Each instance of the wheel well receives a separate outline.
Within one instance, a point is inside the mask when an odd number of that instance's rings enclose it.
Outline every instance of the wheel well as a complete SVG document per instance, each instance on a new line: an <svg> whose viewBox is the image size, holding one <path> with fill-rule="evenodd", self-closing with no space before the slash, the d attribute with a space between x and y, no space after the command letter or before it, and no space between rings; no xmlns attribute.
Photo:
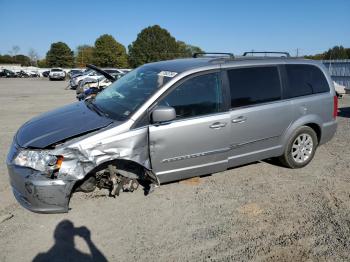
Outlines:
<svg viewBox="0 0 350 262"><path fill-rule="evenodd" d="M315 132L317 136L318 140L318 142L320 142L321 136L321 129L319 125L314 123L308 123L310 124L305 124L305 126L307 126L313 129Z"/></svg>
<svg viewBox="0 0 350 262"><path fill-rule="evenodd" d="M130 172L136 176L142 176L141 172L147 168L144 167L140 164L131 160L120 159L116 159L114 160L108 161L103 163L96 167L88 173L80 180L76 181L71 191L73 193L86 181L92 176L94 176L96 172L100 171L104 169L108 168L108 165L112 164L123 170L128 173Z"/></svg>

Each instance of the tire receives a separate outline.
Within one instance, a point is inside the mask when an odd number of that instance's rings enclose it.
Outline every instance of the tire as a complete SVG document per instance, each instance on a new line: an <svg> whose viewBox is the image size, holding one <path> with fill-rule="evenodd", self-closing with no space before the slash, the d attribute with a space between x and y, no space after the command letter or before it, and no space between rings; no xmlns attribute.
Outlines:
<svg viewBox="0 0 350 262"><path fill-rule="evenodd" d="M287 167L294 169L303 167L310 163L314 156L318 145L318 140L317 135L313 129L307 126L302 126L295 131L289 140L283 155L279 157L280 162Z"/></svg>

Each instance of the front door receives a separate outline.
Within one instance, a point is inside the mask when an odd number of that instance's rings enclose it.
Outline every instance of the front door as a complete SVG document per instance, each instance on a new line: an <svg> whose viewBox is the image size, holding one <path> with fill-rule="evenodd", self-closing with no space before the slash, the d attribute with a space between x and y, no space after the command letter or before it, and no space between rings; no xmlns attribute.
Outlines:
<svg viewBox="0 0 350 262"><path fill-rule="evenodd" d="M190 77L182 81L171 89L171 91L158 102L158 105L164 105L174 107L177 115L176 119L168 123L161 125L150 124L149 133L150 152L152 168L161 182L166 182L220 171L227 169L227 161L228 143L230 128L230 115L225 110L220 74L219 72L211 72Z"/></svg>

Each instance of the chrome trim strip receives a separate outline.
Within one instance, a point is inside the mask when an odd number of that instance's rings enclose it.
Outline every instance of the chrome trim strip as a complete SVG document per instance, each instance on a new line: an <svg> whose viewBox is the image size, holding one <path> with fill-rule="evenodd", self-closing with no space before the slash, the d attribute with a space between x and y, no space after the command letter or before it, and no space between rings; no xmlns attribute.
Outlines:
<svg viewBox="0 0 350 262"><path fill-rule="evenodd" d="M165 159L162 160L161 163L167 163L182 160L188 159L195 158L203 156L214 155L212 154L222 153L226 152L230 150L230 147L226 147L228 148L225 148L209 151L197 153L187 155L179 156L174 157Z"/></svg>
<svg viewBox="0 0 350 262"><path fill-rule="evenodd" d="M158 176L166 174L178 172L183 171L205 167L220 164L224 164L228 162L226 158L225 160L215 162L211 162L206 164L193 166L177 169L169 170L156 173L157 177Z"/></svg>

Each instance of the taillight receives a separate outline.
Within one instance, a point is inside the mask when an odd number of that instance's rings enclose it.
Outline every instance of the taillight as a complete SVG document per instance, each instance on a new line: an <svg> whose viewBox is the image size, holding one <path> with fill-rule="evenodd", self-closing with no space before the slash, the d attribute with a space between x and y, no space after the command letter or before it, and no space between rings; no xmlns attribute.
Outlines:
<svg viewBox="0 0 350 262"><path fill-rule="evenodd" d="M338 97L335 95L333 98L333 118L335 119L337 117L338 109Z"/></svg>

